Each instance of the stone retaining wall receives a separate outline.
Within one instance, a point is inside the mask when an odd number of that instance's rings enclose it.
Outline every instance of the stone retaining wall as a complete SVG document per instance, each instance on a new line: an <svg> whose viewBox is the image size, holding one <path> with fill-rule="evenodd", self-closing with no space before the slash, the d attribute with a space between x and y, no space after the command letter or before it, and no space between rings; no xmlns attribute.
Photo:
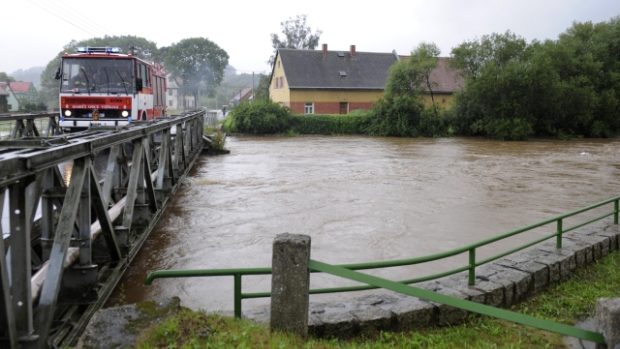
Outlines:
<svg viewBox="0 0 620 349"><path fill-rule="evenodd" d="M555 240L542 243L530 249L476 268L476 284L468 287L468 276L465 272L432 281L415 284L414 286L492 306L507 307L523 300L553 284L567 279L575 269L591 263L619 249L620 225L598 224L564 234L562 249L556 249ZM387 291L376 291L378 293L335 303L311 303L309 311L309 333L314 336L347 338L364 333L382 330L403 330L432 325L446 325L460 323L472 314L459 309ZM266 308L243 314L248 318L263 322L268 322L270 311Z"/></svg>

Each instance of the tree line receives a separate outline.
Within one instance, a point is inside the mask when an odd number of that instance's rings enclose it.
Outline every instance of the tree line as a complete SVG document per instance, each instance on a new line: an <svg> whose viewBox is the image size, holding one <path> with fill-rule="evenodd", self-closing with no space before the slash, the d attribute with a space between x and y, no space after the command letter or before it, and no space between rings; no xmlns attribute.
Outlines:
<svg viewBox="0 0 620 349"><path fill-rule="evenodd" d="M620 16L597 24L589 22L575 23L556 40L534 41L530 43L510 32L485 36L479 40L466 42L453 49L452 53L456 64L466 75L465 87L458 97L453 120L456 133L468 135L481 135L512 139L521 139L533 136L570 137L576 136L595 137L609 137L618 133L620 126Z"/></svg>

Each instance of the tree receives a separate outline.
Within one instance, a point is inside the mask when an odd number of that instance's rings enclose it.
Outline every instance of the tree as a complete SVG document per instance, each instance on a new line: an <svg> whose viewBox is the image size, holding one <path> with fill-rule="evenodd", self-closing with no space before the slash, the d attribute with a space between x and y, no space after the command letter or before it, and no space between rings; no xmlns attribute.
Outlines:
<svg viewBox="0 0 620 349"><path fill-rule="evenodd" d="M199 92L204 89L207 93L211 93L215 91L215 87L220 84L224 75L224 71L228 64L229 55L215 43L205 38L188 38L180 41L167 48L164 60L167 70L174 76L182 79L181 94L191 94L195 96L195 100L199 101Z"/></svg>
<svg viewBox="0 0 620 349"><path fill-rule="evenodd" d="M14 82L15 80L14 78L8 75L8 74L4 72L0 72L0 82Z"/></svg>
<svg viewBox="0 0 620 349"><path fill-rule="evenodd" d="M255 88L254 99L254 100L259 101L268 101L269 99L269 88L270 76L268 75L260 74L260 78L259 78L257 87Z"/></svg>
<svg viewBox="0 0 620 349"><path fill-rule="evenodd" d="M441 52L435 43L426 43L422 42L412 53L410 59L410 65L412 65L412 69L417 72L417 75L421 76L426 87L430 94L433 107L434 116L438 118L438 111L435 103L433 89L433 85L437 83L431 82L430 77L431 72L437 65L438 57Z"/></svg>
<svg viewBox="0 0 620 349"><path fill-rule="evenodd" d="M303 49L307 49L311 50L315 49L318 45L322 33L319 29L313 33L311 28L306 23L307 16L305 15L298 15L294 18L290 18L280 24L283 35L281 40L278 34L272 33L271 36L272 46L274 50L274 54L269 59L269 64L273 65L275 57L275 54L279 48Z"/></svg>
<svg viewBox="0 0 620 349"><path fill-rule="evenodd" d="M452 49L453 62L455 66L461 70L466 77L475 78L479 75L482 68L489 62L493 62L500 67L505 65L511 60L518 59L524 54L527 43L525 39L509 31L502 34L494 33L490 35L485 35L479 40L467 41Z"/></svg>

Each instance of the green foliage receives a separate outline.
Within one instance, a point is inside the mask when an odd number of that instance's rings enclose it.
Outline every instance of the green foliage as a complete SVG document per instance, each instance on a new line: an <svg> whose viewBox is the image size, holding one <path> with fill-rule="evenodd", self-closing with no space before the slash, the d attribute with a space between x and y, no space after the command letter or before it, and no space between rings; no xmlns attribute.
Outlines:
<svg viewBox="0 0 620 349"><path fill-rule="evenodd" d="M427 137L438 137L445 136L449 134L449 125L450 115L447 111L436 108L424 108L421 114L418 129L420 135Z"/></svg>
<svg viewBox="0 0 620 349"><path fill-rule="evenodd" d="M22 112L43 112L47 110L47 106L46 105L42 103L30 102L26 102L24 103L20 103L19 107L19 111Z"/></svg>
<svg viewBox="0 0 620 349"><path fill-rule="evenodd" d="M372 135L386 136L414 137L419 135L418 128L423 107L420 100L414 95L408 95L405 94L396 96L389 96L378 101L373 108L372 113L368 128L368 133Z"/></svg>
<svg viewBox="0 0 620 349"><path fill-rule="evenodd" d="M269 89L270 75L265 75L261 74L260 77L258 84L256 90L255 88L254 100L261 101L265 101L269 100Z"/></svg>
<svg viewBox="0 0 620 349"><path fill-rule="evenodd" d="M319 42L322 33L319 29L313 33L311 28L306 23L307 15L298 15L294 18L290 18L280 24L283 37L281 40L278 34L272 33L271 36L272 46L274 50L274 54L269 58L269 64L272 66L275 58L275 52L280 48L303 49L307 49L312 50L316 48Z"/></svg>
<svg viewBox="0 0 620 349"><path fill-rule="evenodd" d="M242 103L231 111L228 118L230 121L225 121L224 126L226 131L253 134L267 134L284 133L290 128L290 113L288 109L276 103L269 101L258 101L253 103Z"/></svg>
<svg viewBox="0 0 620 349"><path fill-rule="evenodd" d="M441 53L436 45L431 43L421 43L412 53L408 60L400 61L393 65L390 69L384 97L375 104L368 123L367 132L373 135L390 136L439 136L447 133L448 126L444 118L439 115L439 111L434 104L431 109L425 110L420 97L423 91L428 91L432 93L433 86L430 80L430 73L437 65L437 56Z"/></svg>
<svg viewBox="0 0 620 349"><path fill-rule="evenodd" d="M15 80L14 78L8 75L8 74L4 72L0 72L0 82L14 82Z"/></svg>
<svg viewBox="0 0 620 349"><path fill-rule="evenodd" d="M321 134L325 135L338 134L364 134L368 126L369 116L368 112L359 111L344 115L293 115L291 118L291 131L294 134Z"/></svg>
<svg viewBox="0 0 620 349"><path fill-rule="evenodd" d="M590 137L610 137L620 132L620 58L617 53L620 49L620 19L616 17L607 22L597 23L576 23L555 41L525 43L524 39L509 33L484 36L481 40L463 43L452 51L456 66L464 72L466 83L464 91L458 95L455 110L454 127L457 132L466 135L480 135L506 139L524 139L531 136L550 136L563 138L578 135Z"/></svg>
<svg viewBox="0 0 620 349"><path fill-rule="evenodd" d="M178 77L182 79L181 92L184 94L192 94L197 97L199 89L208 93L213 93L215 87L221 83L224 75L224 71L228 64L229 55L216 44L208 39L199 37L184 39L167 48L166 47L164 60L166 68L173 76Z"/></svg>

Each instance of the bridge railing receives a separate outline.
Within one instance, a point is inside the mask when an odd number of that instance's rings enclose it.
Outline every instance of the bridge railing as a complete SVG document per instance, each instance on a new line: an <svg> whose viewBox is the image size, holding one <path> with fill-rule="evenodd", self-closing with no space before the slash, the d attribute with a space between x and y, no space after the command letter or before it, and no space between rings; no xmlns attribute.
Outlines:
<svg viewBox="0 0 620 349"><path fill-rule="evenodd" d="M520 228L513 230L470 244L444 252L414 258L347 264L340 264L335 266L351 270L364 270L416 265L439 260L467 253L468 257L468 264L438 273L397 281L403 284L412 284L436 279L465 271L468 271L468 281L471 286L475 284L477 267L530 247L549 239L556 238L556 247L561 249L563 234L612 216L614 224L618 224L619 217L620 195L603 201ZM231 276L234 278L234 317L242 317L242 299L264 298L272 296L270 292L258 292L246 293L242 292L242 277L252 275L271 275L271 268L267 267L260 268L210 269L166 270L155 271L148 274L145 283L149 286L154 279L163 278ZM481 248L497 242L551 224L555 225L554 231L536 239L486 258L476 259L476 252ZM309 294L321 294L367 290L380 288L378 286L368 285L354 286L311 289ZM605 213L566 228L564 222L570 218L605 206L612 206L611 211L606 209ZM319 272L317 269L310 272Z"/></svg>
<svg viewBox="0 0 620 349"><path fill-rule="evenodd" d="M57 111L52 113L35 113L13 114L0 114L0 139L16 139L24 137L49 137L63 133L59 125L60 114Z"/></svg>

